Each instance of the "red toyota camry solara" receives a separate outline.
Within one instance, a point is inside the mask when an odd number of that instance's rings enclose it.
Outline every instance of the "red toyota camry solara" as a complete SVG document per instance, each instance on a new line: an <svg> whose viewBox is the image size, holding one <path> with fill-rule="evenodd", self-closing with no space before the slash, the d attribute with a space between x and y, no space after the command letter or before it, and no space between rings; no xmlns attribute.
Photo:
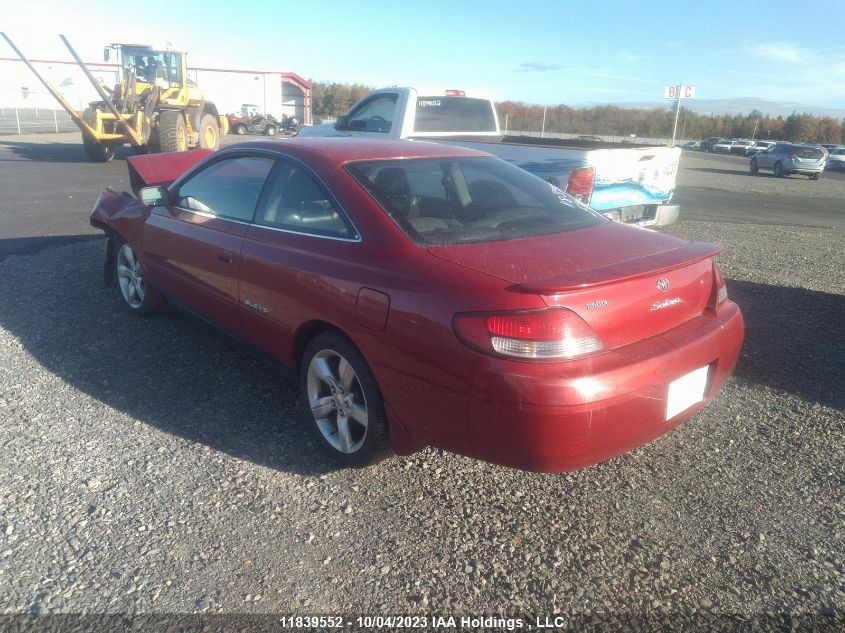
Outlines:
<svg viewBox="0 0 845 633"><path fill-rule="evenodd" d="M694 243L610 221L548 183L492 156L441 144L315 138L289 141L255 141L218 150L131 157L130 176L138 197L106 190L98 199L90 220L107 234L106 281L116 284L128 309L141 315L168 305L192 311L297 371L308 423L325 449L346 466L364 466L393 451L406 454L428 445L512 467L551 472L574 469L602 461L639 446L677 426L703 407L730 376L745 332L740 309L728 299L724 281L713 260L719 245Z"/></svg>

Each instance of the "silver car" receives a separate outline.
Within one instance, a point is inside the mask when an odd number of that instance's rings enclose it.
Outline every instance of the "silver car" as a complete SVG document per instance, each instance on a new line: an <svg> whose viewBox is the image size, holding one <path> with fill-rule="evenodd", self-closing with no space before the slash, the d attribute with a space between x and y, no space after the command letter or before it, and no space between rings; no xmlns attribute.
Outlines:
<svg viewBox="0 0 845 633"><path fill-rule="evenodd" d="M755 174L761 169L771 170L777 178L786 175L796 173L806 175L812 180L818 180L824 170L826 161L824 153L821 148L811 146L788 143L778 143L765 151L758 153L751 158L750 171Z"/></svg>

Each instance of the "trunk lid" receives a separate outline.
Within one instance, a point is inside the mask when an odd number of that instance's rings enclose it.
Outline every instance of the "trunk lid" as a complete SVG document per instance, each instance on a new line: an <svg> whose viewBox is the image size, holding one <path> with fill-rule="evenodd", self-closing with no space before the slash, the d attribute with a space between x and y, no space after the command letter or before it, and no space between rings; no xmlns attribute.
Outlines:
<svg viewBox="0 0 845 633"><path fill-rule="evenodd" d="M658 233L612 223L556 235L501 242L429 248L432 255L497 277L511 284L508 290L540 295L547 305L565 307L575 312L599 335L606 347L615 348L667 331L699 315L706 308L713 286L713 258L721 249L717 244L691 243Z"/></svg>

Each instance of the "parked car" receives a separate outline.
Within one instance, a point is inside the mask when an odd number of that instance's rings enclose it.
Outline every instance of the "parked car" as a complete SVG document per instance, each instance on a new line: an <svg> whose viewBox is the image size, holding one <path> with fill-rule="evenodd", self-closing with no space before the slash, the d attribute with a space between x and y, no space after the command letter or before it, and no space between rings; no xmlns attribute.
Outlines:
<svg viewBox="0 0 845 633"><path fill-rule="evenodd" d="M827 169L834 169L841 170L845 169L845 148L839 148L837 149L832 149L828 158L826 165Z"/></svg>
<svg viewBox="0 0 845 633"><path fill-rule="evenodd" d="M717 153L728 154L732 153L732 149L736 142L731 140L725 139L720 139L717 143L713 144L711 150L713 153Z"/></svg>
<svg viewBox="0 0 845 633"><path fill-rule="evenodd" d="M776 144L776 141L756 141L753 145L746 148L746 156L752 156L762 151L764 151Z"/></svg>
<svg viewBox="0 0 845 633"><path fill-rule="evenodd" d="M405 455L427 444L507 466L550 472L579 468L633 449L679 425L705 406L732 373L743 337L743 320L714 261L719 245L696 243L611 221L547 182L488 154L447 145L420 142L312 138L294 142L252 141L218 150L129 157L130 179L140 198L106 189L95 203L90 222L107 233L105 279L116 285L125 308L138 315L173 305L200 315L293 370L298 378L307 423L324 449L342 464L361 467L394 450Z"/></svg>
<svg viewBox="0 0 845 633"><path fill-rule="evenodd" d="M730 155L731 154L742 156L747 155L747 150L754 145L754 141L743 139L735 140L729 151Z"/></svg>
<svg viewBox="0 0 845 633"><path fill-rule="evenodd" d="M776 178L791 174L799 174L806 175L812 180L818 180L825 167L825 155L822 149L817 147L787 143L778 143L772 147L753 156L750 163L750 172L756 174L760 169L772 170Z"/></svg>
<svg viewBox="0 0 845 633"><path fill-rule="evenodd" d="M699 150L701 146L701 141L690 141L681 145L681 149L692 150Z"/></svg>
<svg viewBox="0 0 845 633"><path fill-rule="evenodd" d="M712 149L715 144L722 140L721 137L709 137L701 141L700 150L707 152L712 152Z"/></svg>

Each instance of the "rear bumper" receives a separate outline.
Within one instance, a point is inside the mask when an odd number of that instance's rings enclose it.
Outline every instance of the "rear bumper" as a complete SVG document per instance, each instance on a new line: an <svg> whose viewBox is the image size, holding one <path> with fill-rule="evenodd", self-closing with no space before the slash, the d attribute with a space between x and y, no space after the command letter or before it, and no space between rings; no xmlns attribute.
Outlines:
<svg viewBox="0 0 845 633"><path fill-rule="evenodd" d="M715 311L710 311L666 333L593 358L575 362L551 365L507 363L507 367L490 367L479 375L479 384L469 402L469 432L472 456L495 463L538 472L558 472L576 469L603 461L638 447L676 427L704 407L726 381L735 365L744 334L744 325L740 309L730 301ZM666 421L668 385L674 380L704 366L709 368L704 400Z"/></svg>
<svg viewBox="0 0 845 633"><path fill-rule="evenodd" d="M647 205L620 209L602 213L608 218L637 226L644 227L666 226L677 222L679 217L679 205Z"/></svg>

